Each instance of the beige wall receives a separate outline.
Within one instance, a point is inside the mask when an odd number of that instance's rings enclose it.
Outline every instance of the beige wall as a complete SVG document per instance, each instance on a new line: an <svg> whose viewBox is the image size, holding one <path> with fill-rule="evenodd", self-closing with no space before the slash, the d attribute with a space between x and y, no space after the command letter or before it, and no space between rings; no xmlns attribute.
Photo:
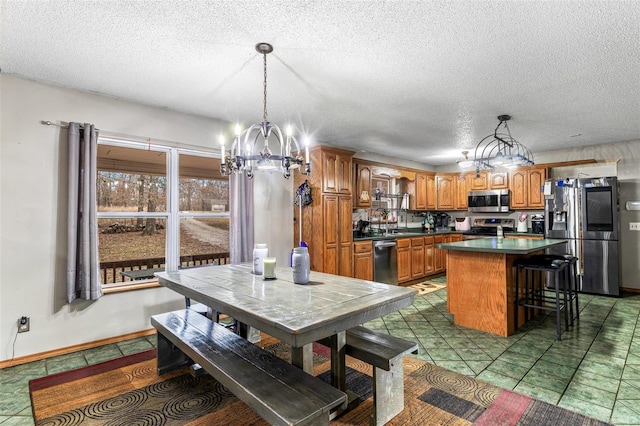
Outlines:
<svg viewBox="0 0 640 426"><path fill-rule="evenodd" d="M31 317L31 332L19 334L15 342L15 358L151 328L148 318L153 314L185 306L183 299L171 291L160 288L106 295L95 303L75 302L70 305L65 303L66 219L66 132L57 127L41 125L40 120L89 122L97 125L103 133L115 133L203 147L217 147L216 136L224 130L229 133L224 123L207 118L177 113L111 98L54 87L2 74L0 81L0 361L11 359L17 328L17 319L23 315ZM291 182L276 176L256 176L257 203L264 209L256 226L256 240L271 242L277 255L287 259L292 239ZM286 214L274 214L267 212L287 203ZM265 221L275 223L273 227L265 225Z"/></svg>

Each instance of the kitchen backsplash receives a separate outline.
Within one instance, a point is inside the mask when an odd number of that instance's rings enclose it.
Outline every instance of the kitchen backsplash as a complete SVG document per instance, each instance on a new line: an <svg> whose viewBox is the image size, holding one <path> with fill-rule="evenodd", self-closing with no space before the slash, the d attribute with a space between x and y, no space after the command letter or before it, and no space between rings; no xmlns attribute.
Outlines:
<svg viewBox="0 0 640 426"><path fill-rule="evenodd" d="M528 214L527 220L529 229L531 226L531 217L535 214L543 214L544 210L520 210L507 213L471 213L467 211L447 211L451 218L449 226L453 227L454 219L469 216L472 220L479 218L506 218L513 219L517 222L519 214L523 212ZM420 228L422 223L423 216L421 211L400 211L398 214L398 228ZM359 220L369 220L369 213L368 209L355 209L353 212L353 221L356 222ZM430 212L435 214L435 211Z"/></svg>

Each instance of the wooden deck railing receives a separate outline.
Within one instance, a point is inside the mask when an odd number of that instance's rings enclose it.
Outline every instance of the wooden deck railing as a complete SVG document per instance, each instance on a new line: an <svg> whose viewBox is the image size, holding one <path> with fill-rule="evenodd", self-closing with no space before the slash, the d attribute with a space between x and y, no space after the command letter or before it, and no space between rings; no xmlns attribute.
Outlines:
<svg viewBox="0 0 640 426"><path fill-rule="evenodd" d="M130 279L123 276L122 272L150 269L164 268L165 264L165 257L151 258L104 262L100 262L100 267L103 284L109 284L119 282L129 281ZM180 256L180 267L185 268L210 264L227 264L231 261L229 260L230 252L218 253Z"/></svg>

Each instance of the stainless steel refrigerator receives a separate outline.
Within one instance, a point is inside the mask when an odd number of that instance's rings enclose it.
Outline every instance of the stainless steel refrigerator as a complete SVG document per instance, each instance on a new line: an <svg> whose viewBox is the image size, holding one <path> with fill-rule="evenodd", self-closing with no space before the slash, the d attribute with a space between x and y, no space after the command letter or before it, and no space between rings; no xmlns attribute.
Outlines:
<svg viewBox="0 0 640 426"><path fill-rule="evenodd" d="M569 240L566 247L562 245L548 251L552 253L568 253L580 259L576 265L579 282L579 290L586 293L620 296L620 249L618 219L619 210L618 201L618 183L616 177L600 177L598 178L589 178L554 180L546 181L544 186L545 202L545 238L561 238Z"/></svg>

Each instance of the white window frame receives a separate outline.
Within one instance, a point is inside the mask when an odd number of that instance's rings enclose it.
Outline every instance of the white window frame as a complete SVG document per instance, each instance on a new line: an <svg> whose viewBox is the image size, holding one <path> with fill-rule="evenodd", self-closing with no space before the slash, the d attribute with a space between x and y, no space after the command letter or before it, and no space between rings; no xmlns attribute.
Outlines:
<svg viewBox="0 0 640 426"><path fill-rule="evenodd" d="M167 223L165 245L165 265L166 271L177 271L180 264L180 219L197 217L210 218L222 217L229 218L229 212L220 213L190 212L179 212L179 158L181 154L220 159L220 154L213 151L191 149L140 142L131 140L99 137L97 144L162 152L166 153L167 208L165 212L97 212L97 219L140 218L154 218L165 219ZM158 280L152 279L103 284L102 288L122 287L155 281Z"/></svg>

